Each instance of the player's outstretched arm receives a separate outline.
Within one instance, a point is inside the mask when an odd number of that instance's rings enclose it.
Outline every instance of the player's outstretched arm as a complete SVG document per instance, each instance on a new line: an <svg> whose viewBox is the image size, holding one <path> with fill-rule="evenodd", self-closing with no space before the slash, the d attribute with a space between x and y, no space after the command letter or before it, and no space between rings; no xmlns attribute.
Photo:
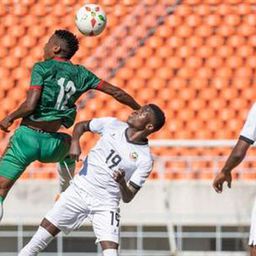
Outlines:
<svg viewBox="0 0 256 256"><path fill-rule="evenodd" d="M79 161L79 157L81 153L80 138L85 132L90 131L89 126L89 122L91 121L82 121L84 122L80 122L75 125L72 136L72 140L71 144L70 151L69 153L71 158L77 160L75 161Z"/></svg>
<svg viewBox="0 0 256 256"><path fill-rule="evenodd" d="M226 182L228 183L228 187L231 188L231 184L232 180L231 172L236 166L240 164L246 155L246 153L251 144L245 141L246 140L239 139L237 143L233 149L224 166L217 176L215 178L213 182L213 186L216 192L221 193L223 189L223 183Z"/></svg>
<svg viewBox="0 0 256 256"><path fill-rule="evenodd" d="M30 114L34 111L40 98L41 94L41 90L29 90L27 96L26 100L19 106L19 108L0 121L0 129L6 132L10 132L9 131L8 129L15 120L20 118L25 117Z"/></svg>
<svg viewBox="0 0 256 256"><path fill-rule="evenodd" d="M131 96L123 90L105 81L104 81L100 87L98 88L97 89L115 98L119 102L128 106L135 110L139 109L141 106L134 100L132 96Z"/></svg>
<svg viewBox="0 0 256 256"><path fill-rule="evenodd" d="M122 199L124 203L129 203L135 196L138 191L139 190L135 188L129 184L127 186L127 184L124 178L125 176L125 172L121 170L118 170L113 173L113 177L116 182L118 182L120 187Z"/></svg>

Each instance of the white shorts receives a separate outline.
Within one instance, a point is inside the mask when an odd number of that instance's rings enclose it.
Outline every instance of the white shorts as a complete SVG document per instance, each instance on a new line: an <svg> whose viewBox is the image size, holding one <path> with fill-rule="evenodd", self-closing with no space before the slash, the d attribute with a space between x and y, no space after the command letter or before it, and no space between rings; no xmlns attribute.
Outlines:
<svg viewBox="0 0 256 256"><path fill-rule="evenodd" d="M251 218L250 236L249 237L249 246L256 246L256 199L255 199L253 208Z"/></svg>
<svg viewBox="0 0 256 256"><path fill-rule="evenodd" d="M92 224L94 232L97 238L96 243L103 241L111 241L119 244L120 228L120 220L119 209L107 210L93 210L94 202L98 200L87 193L76 188L74 184L71 184L61 195L59 199L55 204L53 208L46 214L45 218L66 234L67 234L73 230L77 229L83 224L85 220L89 220Z"/></svg>

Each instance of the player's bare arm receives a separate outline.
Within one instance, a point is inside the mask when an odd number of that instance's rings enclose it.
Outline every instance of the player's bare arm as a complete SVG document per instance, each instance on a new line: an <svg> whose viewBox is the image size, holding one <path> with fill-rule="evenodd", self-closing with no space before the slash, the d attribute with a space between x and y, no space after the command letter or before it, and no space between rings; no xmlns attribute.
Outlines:
<svg viewBox="0 0 256 256"><path fill-rule="evenodd" d="M214 189L217 193L221 193L223 189L223 182L227 182L228 187L231 188L232 177L231 174L232 170L238 165L240 164L246 155L246 153L251 144L250 144L244 140L240 139L239 139L237 143L233 149L224 166L220 172L215 178L213 184Z"/></svg>
<svg viewBox="0 0 256 256"><path fill-rule="evenodd" d="M81 156L81 150L80 141L79 143L80 138L85 132L90 131L89 126L89 122L91 121L82 121L84 122L80 122L75 125L72 136L72 140L70 150L70 154L71 158L75 159L77 162L79 159L80 154Z"/></svg>
<svg viewBox="0 0 256 256"><path fill-rule="evenodd" d="M125 173L124 171L119 169L113 173L113 177L116 182L118 182L120 187L122 199L124 203L129 203L135 196L138 191L139 190L135 188L129 184L127 184L124 178L125 177Z"/></svg>
<svg viewBox="0 0 256 256"><path fill-rule="evenodd" d="M141 106L127 93L123 90L105 81L104 81L102 85L98 88L97 89L115 98L119 102L128 106L135 110L139 109Z"/></svg>
<svg viewBox="0 0 256 256"><path fill-rule="evenodd" d="M5 132L9 132L8 128L12 125L13 121L20 118L25 117L33 112L40 98L41 94L41 90L29 90L27 96L26 100L19 106L19 108L0 121L0 129L4 131Z"/></svg>

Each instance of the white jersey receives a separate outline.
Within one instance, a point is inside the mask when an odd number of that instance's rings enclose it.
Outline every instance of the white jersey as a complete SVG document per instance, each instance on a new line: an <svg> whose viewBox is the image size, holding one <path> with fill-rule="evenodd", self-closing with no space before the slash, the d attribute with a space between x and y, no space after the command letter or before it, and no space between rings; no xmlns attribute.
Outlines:
<svg viewBox="0 0 256 256"><path fill-rule="evenodd" d="M129 141L126 132L129 125L114 118L97 118L92 120L89 124L90 131L100 134L101 137L95 146L90 151L88 155L84 161L84 165L78 174L74 177L74 185L99 199L104 209L109 208L118 207L121 196L119 185L113 178L113 172L118 169L125 171L125 180L138 189L142 186L152 170L152 166L153 162L149 147L147 142L139 144Z"/></svg>
<svg viewBox="0 0 256 256"><path fill-rule="evenodd" d="M256 103L254 103L248 114L246 121L244 125L240 134L240 139L241 139L251 144L252 144L255 142L256 138Z"/></svg>

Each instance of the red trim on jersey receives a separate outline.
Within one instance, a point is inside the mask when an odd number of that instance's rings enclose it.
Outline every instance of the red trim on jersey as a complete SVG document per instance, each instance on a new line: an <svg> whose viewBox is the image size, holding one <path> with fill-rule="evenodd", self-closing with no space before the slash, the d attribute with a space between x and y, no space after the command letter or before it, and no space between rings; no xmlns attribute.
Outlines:
<svg viewBox="0 0 256 256"><path fill-rule="evenodd" d="M69 61L71 60L60 57L57 56L52 59L55 60L63 62L71 62Z"/></svg>
<svg viewBox="0 0 256 256"><path fill-rule="evenodd" d="M42 88L42 86L40 85L31 85L29 89L34 90L41 90Z"/></svg>
<svg viewBox="0 0 256 256"><path fill-rule="evenodd" d="M96 87L96 89L100 89L102 86L104 82L104 80L101 80Z"/></svg>

